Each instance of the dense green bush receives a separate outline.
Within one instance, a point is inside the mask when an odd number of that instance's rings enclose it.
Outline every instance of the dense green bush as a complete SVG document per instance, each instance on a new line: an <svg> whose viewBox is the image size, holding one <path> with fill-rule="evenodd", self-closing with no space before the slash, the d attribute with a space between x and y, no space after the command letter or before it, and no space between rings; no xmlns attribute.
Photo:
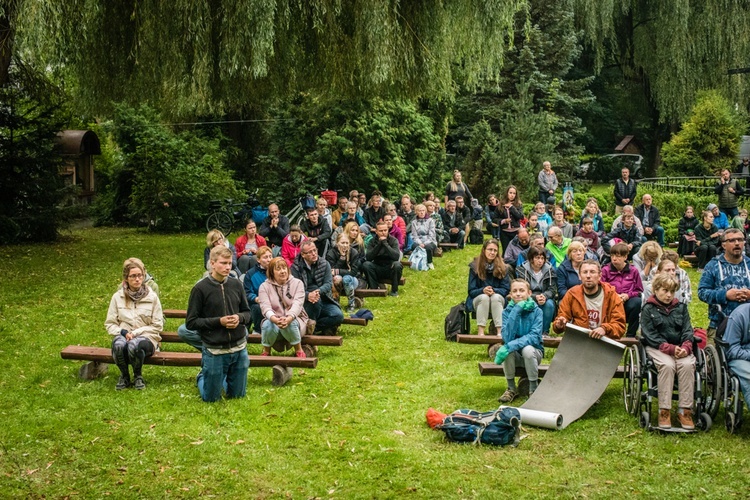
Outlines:
<svg viewBox="0 0 750 500"><path fill-rule="evenodd" d="M328 101L308 95L300 95L295 99L283 104L273 113L277 118L269 129L269 153L259 158L252 187L260 190L261 198L286 203L306 193L314 193L324 189L358 189L369 194L376 188L388 197L397 198L404 192L420 195L429 190L442 189L445 183L445 155L433 121L412 102L374 99L370 101Z"/></svg>
<svg viewBox="0 0 750 500"><path fill-rule="evenodd" d="M689 176L710 175L724 168L732 168L737 160L740 137L746 128L746 119L733 110L728 100L715 91L707 91L699 96L688 120L682 124L682 130L673 136L669 142L662 148L662 157L669 171Z"/></svg>
<svg viewBox="0 0 750 500"><path fill-rule="evenodd" d="M103 161L99 163L99 172L104 179L102 192L97 203L99 223L131 224L146 225L151 229L167 231L188 230L203 227L210 199L231 198L243 202L246 195L226 165L226 147L222 145L220 138L201 137L191 132L175 133L160 123L159 113L145 106L135 109L120 105L116 110L114 120L103 127Z"/></svg>

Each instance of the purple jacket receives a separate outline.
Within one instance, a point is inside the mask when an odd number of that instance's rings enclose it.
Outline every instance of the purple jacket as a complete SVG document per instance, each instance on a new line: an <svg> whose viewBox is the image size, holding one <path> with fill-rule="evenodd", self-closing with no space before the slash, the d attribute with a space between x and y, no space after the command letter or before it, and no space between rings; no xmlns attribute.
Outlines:
<svg viewBox="0 0 750 500"><path fill-rule="evenodd" d="M626 263L622 270L618 271L612 264L606 265L602 270L602 281L609 283L615 288L618 294L626 293L630 299L641 295L643 291L642 281L638 269Z"/></svg>

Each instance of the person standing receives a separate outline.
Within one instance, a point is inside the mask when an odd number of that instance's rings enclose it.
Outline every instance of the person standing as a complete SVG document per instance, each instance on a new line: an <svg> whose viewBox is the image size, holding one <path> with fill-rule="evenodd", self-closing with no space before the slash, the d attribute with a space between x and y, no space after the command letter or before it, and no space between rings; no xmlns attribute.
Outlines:
<svg viewBox="0 0 750 500"><path fill-rule="evenodd" d="M539 201L545 204L550 196L554 196L559 184L555 173L551 168L551 164L548 160L543 163L543 169L539 172L537 180L539 188Z"/></svg>
<svg viewBox="0 0 750 500"><path fill-rule="evenodd" d="M452 180L446 185L444 201L446 205L449 200L454 200L456 196L462 196L465 200L470 199L473 197L467 185L462 180L462 176L460 170L454 170Z"/></svg>
<svg viewBox="0 0 750 500"><path fill-rule="evenodd" d="M615 205L616 205L615 213L619 215L622 211L622 207L626 205L632 205L637 193L637 185L635 181L629 177L630 173L629 168L626 167L621 170L621 178L615 181L614 190Z"/></svg>
<svg viewBox="0 0 750 500"><path fill-rule="evenodd" d="M188 306L185 326L188 330L197 332L202 342L202 367L196 381L203 401L214 402L221 399L222 387L226 382L225 390L227 398L236 398L245 397L246 391L249 360L246 347L247 325L251 323L251 315L243 285L239 280L228 278L232 265L232 255L230 250L222 245L212 248L210 255L212 272L196 284L191 291Z"/></svg>
<svg viewBox="0 0 750 500"><path fill-rule="evenodd" d="M744 190L736 179L732 178L731 173L728 169L722 169L720 178L715 187L714 192L719 196L718 203L719 209L726 215L728 220L731 220L738 215L738 197L744 194Z"/></svg>

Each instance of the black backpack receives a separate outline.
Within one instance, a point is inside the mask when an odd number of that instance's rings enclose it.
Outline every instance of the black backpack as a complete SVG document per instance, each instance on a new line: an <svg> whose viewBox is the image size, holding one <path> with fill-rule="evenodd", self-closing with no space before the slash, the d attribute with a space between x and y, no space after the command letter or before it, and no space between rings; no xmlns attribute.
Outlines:
<svg viewBox="0 0 750 500"><path fill-rule="evenodd" d="M464 302L452 307L445 319L444 330L446 340L455 342L457 334L467 334L465 318L466 310Z"/></svg>
<svg viewBox="0 0 750 500"><path fill-rule="evenodd" d="M484 234L480 229L476 228L472 228L469 233L468 240L470 244L477 245L482 244L484 240Z"/></svg>

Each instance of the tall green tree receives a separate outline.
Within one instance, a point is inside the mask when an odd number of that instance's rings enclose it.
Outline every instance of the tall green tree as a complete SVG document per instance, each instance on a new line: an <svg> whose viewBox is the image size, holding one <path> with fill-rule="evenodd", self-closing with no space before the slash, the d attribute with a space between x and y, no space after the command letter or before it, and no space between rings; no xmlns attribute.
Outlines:
<svg viewBox="0 0 750 500"><path fill-rule="evenodd" d="M61 158L56 148L56 134L63 128L67 119L64 107L64 95L42 75L19 62L14 62L9 68L10 82L0 87L0 191L3 195L0 199L0 243L12 243L24 241L47 241L56 239L58 230L65 220L65 213L61 205L67 192L59 172Z"/></svg>
<svg viewBox="0 0 750 500"><path fill-rule="evenodd" d="M682 129L672 137L669 143L665 144L662 152L664 161L671 172L684 175L714 175L724 168L732 170L737 160L740 136L747 127L746 119L733 110L726 98L716 91L708 91L700 94L686 122L682 124Z"/></svg>
<svg viewBox="0 0 750 500"><path fill-rule="evenodd" d="M16 22L18 44L35 59L55 67L63 65L77 77L80 102L94 111L106 111L111 101L149 102L173 114L207 113L216 115L243 109L246 105L301 90L325 92L329 95L357 97L384 95L396 97L451 95L455 68L460 67L464 82L470 86L496 73L501 67L514 14L526 3L522 0L485 0L477 2L419 2L396 0L178 0L159 2L92 0L26 0Z"/></svg>
<svg viewBox="0 0 750 500"><path fill-rule="evenodd" d="M535 191L536 174L544 160L552 161L557 171L574 166L582 149L576 143L584 130L577 115L580 109L590 104L592 97L587 87L592 77L577 78L570 73L581 49L574 26L573 12L570 3L547 0L529 2L528 10L518 15L516 19L513 49L506 54L505 65L495 85L483 87L480 92L466 92L456 101L454 125L449 137L449 149L456 152L461 160L465 175L473 193L483 195L500 190L509 183L514 183L524 192ZM489 164L490 158L497 158L495 166ZM489 140L489 131L497 136L494 140ZM493 153L489 153L490 148L497 148Z"/></svg>

